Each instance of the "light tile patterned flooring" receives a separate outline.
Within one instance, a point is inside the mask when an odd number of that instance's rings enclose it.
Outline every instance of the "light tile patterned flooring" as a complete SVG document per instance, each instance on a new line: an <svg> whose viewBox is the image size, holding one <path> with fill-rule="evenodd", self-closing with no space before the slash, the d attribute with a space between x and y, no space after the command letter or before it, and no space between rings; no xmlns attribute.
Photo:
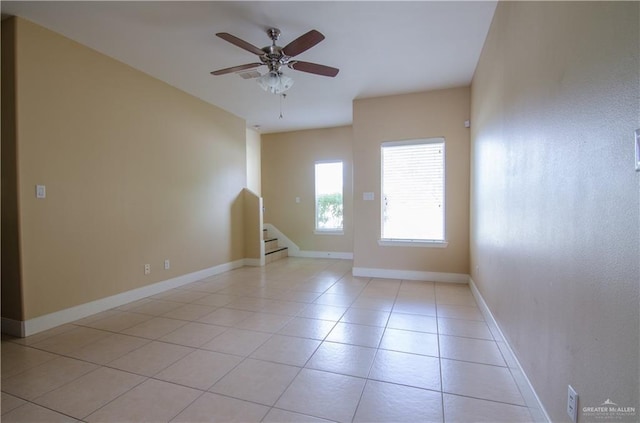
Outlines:
<svg viewBox="0 0 640 423"><path fill-rule="evenodd" d="M258 268L238 269L113 309L24 339L2 337L2 422L70 421L105 422L147 421L152 422L402 422L530 422L531 414L467 285L352 277L350 261L289 258Z"/></svg>

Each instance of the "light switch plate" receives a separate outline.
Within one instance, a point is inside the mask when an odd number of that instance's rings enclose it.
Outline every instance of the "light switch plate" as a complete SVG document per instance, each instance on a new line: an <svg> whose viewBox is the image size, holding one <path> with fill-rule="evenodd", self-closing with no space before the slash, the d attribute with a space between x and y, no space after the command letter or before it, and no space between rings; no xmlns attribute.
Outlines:
<svg viewBox="0 0 640 423"><path fill-rule="evenodd" d="M374 193L372 192L364 192L363 195L363 200L366 201L373 201L374 199Z"/></svg>
<svg viewBox="0 0 640 423"><path fill-rule="evenodd" d="M640 129L636 129L635 132L635 167L636 171L640 171Z"/></svg>
<svg viewBox="0 0 640 423"><path fill-rule="evenodd" d="M36 198L41 199L47 198L46 197L46 189L45 185L36 185Z"/></svg>

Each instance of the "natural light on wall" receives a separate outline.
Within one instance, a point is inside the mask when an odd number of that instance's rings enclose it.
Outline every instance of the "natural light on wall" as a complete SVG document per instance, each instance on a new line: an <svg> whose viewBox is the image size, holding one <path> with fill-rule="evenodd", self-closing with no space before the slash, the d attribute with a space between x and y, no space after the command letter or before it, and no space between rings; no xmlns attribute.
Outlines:
<svg viewBox="0 0 640 423"><path fill-rule="evenodd" d="M316 213L316 231L323 232L337 232L341 233L343 229L343 162L317 162L315 165L315 187Z"/></svg>
<svg viewBox="0 0 640 423"><path fill-rule="evenodd" d="M382 143L382 241L429 242L445 242L444 223L444 181L445 177L444 166L444 138L432 138L430 139Z"/></svg>

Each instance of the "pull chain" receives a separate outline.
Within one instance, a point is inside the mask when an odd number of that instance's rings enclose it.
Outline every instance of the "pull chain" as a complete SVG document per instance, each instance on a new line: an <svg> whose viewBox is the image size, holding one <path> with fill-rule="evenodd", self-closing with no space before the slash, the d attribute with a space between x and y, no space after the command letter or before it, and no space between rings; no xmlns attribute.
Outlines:
<svg viewBox="0 0 640 423"><path fill-rule="evenodd" d="M279 119L281 119L283 118L282 105L282 100L286 98L286 94L282 93L280 96L280 112Z"/></svg>

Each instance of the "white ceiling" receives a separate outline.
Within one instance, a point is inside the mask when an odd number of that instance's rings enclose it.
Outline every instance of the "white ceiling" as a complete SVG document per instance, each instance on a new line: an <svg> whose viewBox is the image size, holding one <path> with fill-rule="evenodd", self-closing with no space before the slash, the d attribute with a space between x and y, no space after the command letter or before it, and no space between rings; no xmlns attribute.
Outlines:
<svg viewBox="0 0 640 423"><path fill-rule="evenodd" d="M347 125L352 122L352 99L397 94L466 85L470 83L496 6L496 1L443 1L439 2L421 1L400 2L388 1L322 2L299 1L171 2L163 1L117 2L1 1L2 15L17 15L62 34L245 119L248 127L259 126L262 133ZM325 34L325 40L295 58L339 68L340 72L334 79L286 69L295 82L282 103L284 118L279 118L280 97L261 90L254 80L245 80L237 75L211 76L209 71L257 61L256 56L215 36L216 32L228 32L261 48L271 43L265 31L275 26L282 31L278 45L283 46L313 28Z"/></svg>

